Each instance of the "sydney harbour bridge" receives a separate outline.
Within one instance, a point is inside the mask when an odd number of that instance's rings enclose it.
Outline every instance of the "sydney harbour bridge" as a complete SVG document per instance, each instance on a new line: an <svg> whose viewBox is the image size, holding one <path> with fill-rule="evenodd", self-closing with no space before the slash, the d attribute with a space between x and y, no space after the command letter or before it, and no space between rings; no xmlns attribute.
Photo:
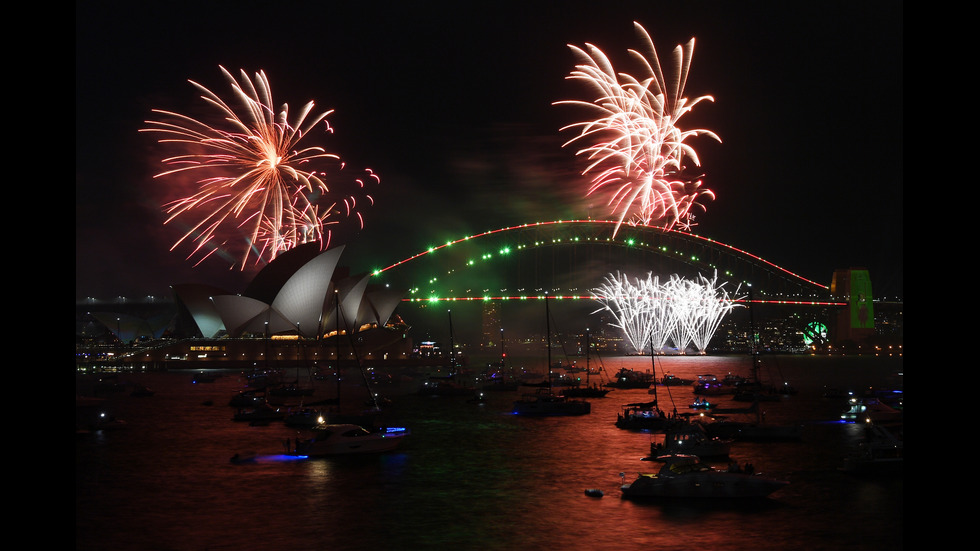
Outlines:
<svg viewBox="0 0 980 551"><path fill-rule="evenodd" d="M470 316L468 321L457 322L457 328L480 324L474 318L489 303L496 303L511 327L515 320L536 316L533 303L545 296L565 302L564 315L573 331L597 320L585 321L599 306L592 293L610 277L645 279L648 274L665 281L674 275L693 280L713 277L733 301L744 306L753 304L757 313L785 317L791 307L797 330L810 333L815 325L824 327L838 311L848 308L846 298L832 296L831 286L806 278L751 253L703 236L659 227L620 225L613 221L588 219L544 222L505 227L437 244L392 264L374 269L372 282L407 290L400 312L415 322L425 319L443 328L434 332L445 339L446 311L451 309L455 316Z"/></svg>
<svg viewBox="0 0 980 551"><path fill-rule="evenodd" d="M463 237L431 247L408 258L375 270L375 280L409 289L408 300L494 300L536 296L544 293L585 297L611 273L619 272L630 277L643 277L648 273L665 278L672 274L689 277L718 275L719 281L729 283L731 293L740 286L745 295L751 285L756 300L779 302L825 302L830 300L828 285L815 282L748 252L695 234L649 226L619 226L612 220L569 220L517 225Z"/></svg>

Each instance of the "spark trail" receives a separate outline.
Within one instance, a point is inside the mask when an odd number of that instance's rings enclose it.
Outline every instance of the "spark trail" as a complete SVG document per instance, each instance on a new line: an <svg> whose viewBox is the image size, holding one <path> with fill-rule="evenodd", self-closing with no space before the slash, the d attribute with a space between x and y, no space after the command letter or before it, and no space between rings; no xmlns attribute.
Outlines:
<svg viewBox="0 0 980 551"><path fill-rule="evenodd" d="M217 111L219 125L174 112L154 109L160 120L149 120L141 131L160 134L159 143L179 151L161 161L168 168L154 177L181 181L180 177L190 177L197 191L163 205L167 224L179 219L189 228L174 244L171 251L185 242L196 242L187 258L200 255L198 263L219 249L228 250L239 257L242 270L254 255L254 262L270 261L283 252L303 243L318 242L322 250L330 244L329 225L338 223L340 216L361 218L356 205L373 203L365 188L380 181L372 171L366 170L364 176L345 186L338 183L326 184L327 170L342 170L343 164L337 154L329 153L321 146L300 143L321 124L327 133L333 133L326 118L333 110L314 115L314 101L307 102L290 122L290 107L285 103L277 112L273 107L271 86L266 74L260 70L252 80L244 70L238 80L223 67L219 68L231 85L238 110L203 85L190 81L206 104Z"/></svg>
<svg viewBox="0 0 980 551"><path fill-rule="evenodd" d="M615 320L611 325L621 330L625 338L636 353L642 353L647 345L652 345L651 353L658 353L671 341L682 354L690 344L702 355L723 318L735 307L738 298L730 297L724 286L717 283L717 273L711 280L701 275L698 281L690 281L673 274L668 281L661 283L658 278L648 274L645 280L637 278L633 281L623 274L610 274L603 283L593 291L592 298L603 306L595 312L607 310Z"/></svg>
<svg viewBox="0 0 980 551"><path fill-rule="evenodd" d="M714 99L706 95L690 100L683 95L693 57L694 39L673 50L673 62L676 72L666 79L650 36L639 23L633 23L648 52L649 58L635 50L628 51L647 74L639 78L615 70L611 61L599 48L587 43L584 48L569 45L580 62L567 78L580 81L593 91L593 101L568 100L554 103L583 107L595 115L592 119L566 126L562 130L575 130L579 133L567 142L566 146L582 141L593 142L575 153L589 159L583 175L593 174L587 196L605 195L607 204L617 217L617 230L622 223L638 225L662 225L666 230L676 226L688 230L692 224L692 207L700 205L699 198L714 198L714 192L702 187L699 156L687 140L702 134L721 141L715 133L704 129L682 129L679 125L681 118L700 102Z"/></svg>

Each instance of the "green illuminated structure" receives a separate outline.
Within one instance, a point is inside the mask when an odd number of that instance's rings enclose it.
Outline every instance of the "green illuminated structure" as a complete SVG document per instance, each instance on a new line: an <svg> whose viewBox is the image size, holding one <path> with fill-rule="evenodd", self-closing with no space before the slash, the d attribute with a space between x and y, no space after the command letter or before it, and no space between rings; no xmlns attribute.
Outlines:
<svg viewBox="0 0 980 551"><path fill-rule="evenodd" d="M832 338L833 342L841 343L846 341L859 342L874 336L874 315L871 282L868 270L856 268L838 270L834 272L831 287L831 295L833 300L847 304L837 314Z"/></svg>

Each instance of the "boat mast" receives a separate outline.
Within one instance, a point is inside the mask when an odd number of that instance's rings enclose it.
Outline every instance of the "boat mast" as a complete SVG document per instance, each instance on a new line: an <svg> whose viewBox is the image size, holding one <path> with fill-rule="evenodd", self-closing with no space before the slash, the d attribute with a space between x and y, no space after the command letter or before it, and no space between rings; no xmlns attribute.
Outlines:
<svg viewBox="0 0 980 551"><path fill-rule="evenodd" d="M586 385L588 388L590 381L590 342L589 335L590 331L589 328L586 328L586 364L587 381Z"/></svg>
<svg viewBox="0 0 980 551"><path fill-rule="evenodd" d="M455 380L456 372L456 367L454 345L454 335L452 322L451 309L447 312L449 317L450 341L450 374Z"/></svg>
<svg viewBox="0 0 980 551"><path fill-rule="evenodd" d="M549 392L553 392L553 381L551 371L552 366L551 355L550 317L550 312L548 302L548 294L546 291L544 298L546 309L546 332L547 340L546 338L547 346L547 374L549 385Z"/></svg>
<svg viewBox="0 0 980 551"><path fill-rule="evenodd" d="M754 382L757 389L761 389L761 381L759 377L759 372L758 349L757 344L758 338L754 322L754 302L752 288L751 284L748 285L749 301L750 325L751 338L750 345L750 351L752 359L752 370ZM761 409L756 406L756 422L757 426L762 424L762 416ZM758 396L755 400L758 401Z"/></svg>
<svg viewBox="0 0 980 551"><path fill-rule="evenodd" d="M500 328L500 359L499 363L500 371L500 376L503 377L503 371L505 364L504 338L504 332L503 328Z"/></svg>

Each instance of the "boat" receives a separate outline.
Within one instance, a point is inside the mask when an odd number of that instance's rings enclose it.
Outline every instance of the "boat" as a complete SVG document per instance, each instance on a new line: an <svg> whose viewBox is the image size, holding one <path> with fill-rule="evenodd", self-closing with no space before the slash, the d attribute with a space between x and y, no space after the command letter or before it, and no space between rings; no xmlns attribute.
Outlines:
<svg viewBox="0 0 980 551"><path fill-rule="evenodd" d="M571 398L599 398L604 397L611 391L594 383L590 383L590 377L592 373L590 366L590 343L589 338L590 334L587 328L586 333L586 366L584 370L586 374L585 386L574 385L565 387L562 391L562 395ZM597 373L601 373L601 367L600 367Z"/></svg>
<svg viewBox="0 0 980 551"><path fill-rule="evenodd" d="M233 415L233 421L263 422L284 420L286 414L281 409L272 407L271 405L263 403L254 407L241 408Z"/></svg>
<svg viewBox="0 0 980 551"><path fill-rule="evenodd" d="M722 384L726 386L738 386L738 385L746 382L748 380L743 376L739 375L729 372L722 380Z"/></svg>
<svg viewBox="0 0 980 551"><path fill-rule="evenodd" d="M688 386L693 385L694 381L690 379L683 379L671 374L666 374L659 380L659 384L663 386Z"/></svg>
<svg viewBox="0 0 980 551"><path fill-rule="evenodd" d="M506 371L506 354L504 350L503 329L501 329L500 344L501 348L500 359L495 362L488 363L487 368L484 372L482 378L483 383L479 389L486 391L516 391L520 385L520 381L513 375L513 370Z"/></svg>
<svg viewBox="0 0 980 551"><path fill-rule="evenodd" d="M230 399L228 405L234 407L254 407L264 403L266 400L264 396L253 390L243 390L240 391Z"/></svg>
<svg viewBox="0 0 980 551"><path fill-rule="evenodd" d="M762 441L766 442L783 441L799 441L801 437L801 428L799 424L787 425L774 425L766 423L766 412L758 407L759 398L752 401L755 411L756 422L746 424L738 429L734 437L739 441ZM750 306L750 322L753 339L751 352L752 356L752 382L760 381L760 370L761 362L756 341L757 337L754 326L754 317Z"/></svg>
<svg viewBox="0 0 980 551"><path fill-rule="evenodd" d="M370 431L360 425L350 424L327 424L316 428L312 437L308 439L297 439L294 451L295 455L310 457L318 457L378 453L388 452L397 448L405 437L409 435L409 430L402 428L386 428Z"/></svg>
<svg viewBox="0 0 980 551"><path fill-rule="evenodd" d="M710 409L716 406L710 402L699 396L688 406L692 409Z"/></svg>
<svg viewBox="0 0 980 551"><path fill-rule="evenodd" d="M726 386L712 374L699 374L696 381L693 384L693 394L713 396L728 394L732 394L732 389Z"/></svg>
<svg viewBox="0 0 980 551"><path fill-rule="evenodd" d="M450 310L449 315L450 339L450 357L449 374L444 376L434 376L430 375L423 383L417 392L418 395L427 396L474 396L478 392L476 388L467 386L458 382L459 372L456 361L456 356L454 346L454 337L451 313Z"/></svg>
<svg viewBox="0 0 980 551"><path fill-rule="evenodd" d="M246 386L250 388L263 390L270 387L278 385L282 382L282 374L279 370L269 369L260 370L255 368L252 372L245 374L246 380Z"/></svg>
<svg viewBox="0 0 980 551"><path fill-rule="evenodd" d="M692 499L696 498L719 499L757 499L766 498L778 490L788 485L789 482L767 477L760 474L717 470L702 462L696 455L677 454L665 457L664 464L657 474L641 474L630 484L625 484L625 474L620 473L624 481L621 487L623 498L675 498Z"/></svg>
<svg viewBox="0 0 980 551"><path fill-rule="evenodd" d="M903 472L903 465L904 453L900 427L892 428L879 424L867 423L865 440L858 445L857 449L844 458L842 471L850 474L876 476L901 476Z"/></svg>
<svg viewBox="0 0 980 551"><path fill-rule="evenodd" d="M741 402L778 401L781 399L781 394L771 387L767 387L756 381L745 381L734 385L733 400Z"/></svg>
<svg viewBox="0 0 980 551"><path fill-rule="evenodd" d="M635 371L624 367L617 372L612 381L606 384L606 386L618 389L648 389L653 382L653 376L651 373Z"/></svg>
<svg viewBox="0 0 980 551"><path fill-rule="evenodd" d="M591 497L599 497L599 498L603 497L604 493L601 489L595 488L590 488L585 490L585 495Z"/></svg>
<svg viewBox="0 0 980 551"><path fill-rule="evenodd" d="M526 416L568 416L585 415L591 413L591 405L588 401L573 399L555 393L549 389L542 389L534 393L524 394L521 399L514 402L512 409L512 414Z"/></svg>
<svg viewBox="0 0 980 551"><path fill-rule="evenodd" d="M623 429L636 430L663 431L675 423L680 422L677 413L676 406L673 410L673 416L668 416L659 408L658 403L657 385L652 385L648 391L654 397L653 401L626 404L617 418L616 426ZM651 354L653 369L650 375L651 379L656 371L656 355ZM673 400L667 388L668 396L673 404ZM651 336L651 350L654 349Z"/></svg>
<svg viewBox="0 0 980 551"><path fill-rule="evenodd" d="M267 392L270 396L285 397L308 396L312 396L315 388L299 386L298 380L293 382L283 383L271 388Z"/></svg>
<svg viewBox="0 0 980 551"><path fill-rule="evenodd" d="M696 419L691 420L698 422L706 432L707 436L712 438L716 437L724 439L736 439L740 430L752 424L748 422L736 420L726 415L721 415L717 408L708 412L699 412ZM750 413L753 411L740 411L737 413Z"/></svg>
<svg viewBox="0 0 980 551"><path fill-rule="evenodd" d="M230 462L233 464L238 464L255 463L257 459L257 454L253 451L245 451L236 453L231 457Z"/></svg>
<svg viewBox="0 0 980 551"><path fill-rule="evenodd" d="M797 441L801 439L802 435L801 426L797 425L771 425L764 422L765 416L764 412L761 412L757 415L758 423L746 423L735 433L734 438L739 441Z"/></svg>
<svg viewBox="0 0 980 551"><path fill-rule="evenodd" d="M622 406L622 410L617 417L616 426L621 429L634 430L648 430L655 431L666 430L671 421L664 412L658 408L656 400L650 402L630 403Z"/></svg>
<svg viewBox="0 0 980 551"><path fill-rule="evenodd" d="M650 444L650 459L664 461L672 455L682 454L693 455L703 458L713 458L728 457L734 440L708 436L703 426L698 421L672 427L666 432L663 442Z"/></svg>
<svg viewBox="0 0 980 551"><path fill-rule="evenodd" d="M884 403L880 400L874 397L862 398L853 397L849 400L848 409L843 412L840 417L844 422L868 422L873 423L900 422L903 418L903 412Z"/></svg>
<svg viewBox="0 0 980 551"><path fill-rule="evenodd" d="M571 398L598 398L605 397L611 390L597 386L594 382L591 386L587 384L584 386L569 386L564 388L561 393L563 396Z"/></svg>
<svg viewBox="0 0 980 551"><path fill-rule="evenodd" d="M512 377L499 374L501 373L494 372L484 377L484 383L480 386L480 390L487 391L516 391L520 385L519 381Z"/></svg>
<svg viewBox="0 0 980 551"><path fill-rule="evenodd" d="M769 401L779 401L783 397L797 394L796 389L791 386L787 380L780 385L771 384L763 384L760 374L762 362L758 353L754 351L753 356L752 374L750 378L728 375L734 383L734 393L733 400L746 402Z"/></svg>
<svg viewBox="0 0 980 551"><path fill-rule="evenodd" d="M546 416L573 416L591 414L591 403L585 400L575 399L554 393L552 378L549 373L548 382L550 386L538 388L535 393L525 394L518 400L513 403L512 413L516 415L541 417ZM546 308L547 346L548 366L552 366L551 353L550 315L548 296L545 295L544 300Z"/></svg>

